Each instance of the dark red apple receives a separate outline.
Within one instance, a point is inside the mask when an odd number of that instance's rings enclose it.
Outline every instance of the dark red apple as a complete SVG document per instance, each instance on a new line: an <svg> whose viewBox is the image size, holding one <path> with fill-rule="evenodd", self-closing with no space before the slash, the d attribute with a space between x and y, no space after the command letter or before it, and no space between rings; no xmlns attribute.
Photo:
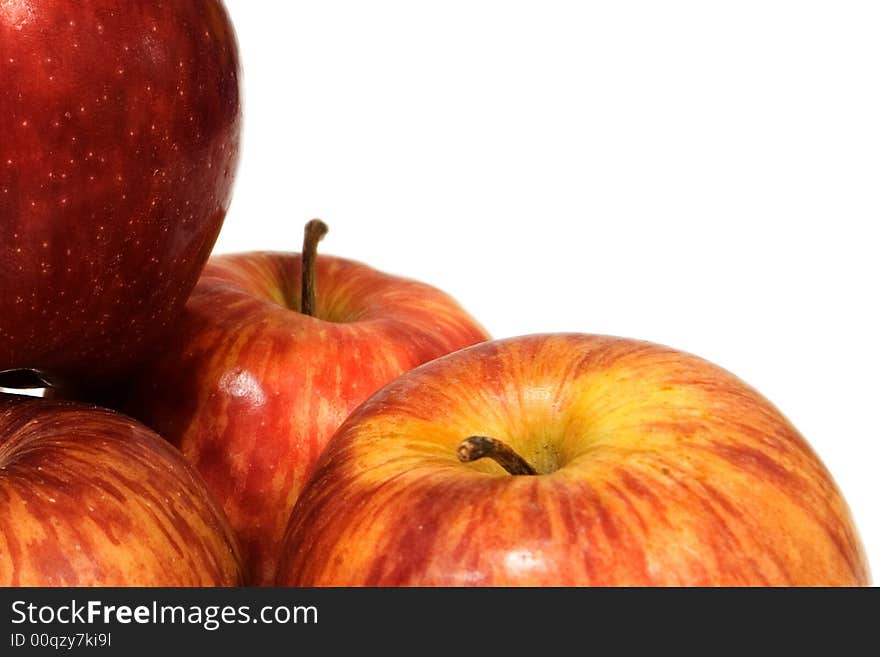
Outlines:
<svg viewBox="0 0 880 657"><path fill-rule="evenodd" d="M236 586L243 582L238 546L227 520L209 494L201 477L170 445L141 424L119 414L91 406L0 394L0 586Z"/></svg>
<svg viewBox="0 0 880 657"><path fill-rule="evenodd" d="M303 282L300 253L249 253L213 256L161 354L140 375L126 410L172 441L200 471L237 531L253 584L272 583L281 540L291 508L329 437L356 406L391 379L423 362L487 339L486 331L447 294L427 284L383 273L363 264L330 256L313 257L315 233L305 249L307 273L314 262L316 275Z"/></svg>
<svg viewBox="0 0 880 657"><path fill-rule="evenodd" d="M241 123L240 74L236 37L220 0L6 0L0 3L0 356L0 369L37 368L57 377L89 384L118 376L144 355L184 305L212 248L229 204L238 155Z"/></svg>

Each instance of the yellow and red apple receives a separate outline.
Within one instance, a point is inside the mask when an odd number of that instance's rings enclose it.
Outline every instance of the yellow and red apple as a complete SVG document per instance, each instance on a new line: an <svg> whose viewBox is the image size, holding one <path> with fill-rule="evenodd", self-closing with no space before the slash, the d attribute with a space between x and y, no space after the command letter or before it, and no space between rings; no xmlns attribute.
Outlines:
<svg viewBox="0 0 880 657"><path fill-rule="evenodd" d="M292 512L276 583L297 586L350 586L823 585L861 586L870 582L866 558L846 502L820 458L787 419L759 393L728 372L704 360L673 349L634 340L575 334L546 334L488 342L428 363L394 380L356 410L333 437Z"/></svg>
<svg viewBox="0 0 880 657"><path fill-rule="evenodd" d="M86 405L0 394L0 586L235 586L243 583L240 555L232 529L196 471L165 441L145 427L120 414Z"/></svg>
<svg viewBox="0 0 880 657"><path fill-rule="evenodd" d="M392 379L419 364L487 339L486 331L447 294L429 285L381 272L358 262L327 256L314 257L314 250L321 235L321 224L313 221L305 249L306 278L301 254L264 252L213 256L159 358L142 372L124 409L172 441L196 467L227 514L240 539L252 584L267 584L273 581L280 545L291 508L330 436L356 406ZM315 301L310 301L311 281L316 281ZM301 313L304 295L308 309Z"/></svg>

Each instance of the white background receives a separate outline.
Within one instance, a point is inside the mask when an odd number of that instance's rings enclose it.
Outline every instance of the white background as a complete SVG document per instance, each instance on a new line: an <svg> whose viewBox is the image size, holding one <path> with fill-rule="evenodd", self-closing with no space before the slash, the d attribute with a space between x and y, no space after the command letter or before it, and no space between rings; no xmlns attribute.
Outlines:
<svg viewBox="0 0 880 657"><path fill-rule="evenodd" d="M233 204L215 251L299 250L304 221L321 216L332 228L321 249L433 284L452 294L497 337L560 331L606 333L655 341L698 354L727 368L760 390L790 418L820 454L849 501L876 575L880 579L880 373L877 221L880 216L880 3L865 1L625 1L289 1L226 0L240 41L245 83L245 140Z"/></svg>

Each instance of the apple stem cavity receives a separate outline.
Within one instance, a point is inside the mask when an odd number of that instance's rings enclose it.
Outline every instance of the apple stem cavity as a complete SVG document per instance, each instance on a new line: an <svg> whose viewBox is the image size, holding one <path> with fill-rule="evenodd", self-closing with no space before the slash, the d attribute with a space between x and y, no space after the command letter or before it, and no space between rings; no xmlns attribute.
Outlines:
<svg viewBox="0 0 880 657"><path fill-rule="evenodd" d="M327 225L319 219L313 219L306 224L304 231L304 236L302 252L301 312L306 315L314 317L316 305L316 261L318 244L327 233L329 229Z"/></svg>
<svg viewBox="0 0 880 657"><path fill-rule="evenodd" d="M460 443L457 450L459 460L464 463L469 463L487 457L495 461L511 475L537 475L537 471L508 445L502 441L494 438L483 436L471 436Z"/></svg>

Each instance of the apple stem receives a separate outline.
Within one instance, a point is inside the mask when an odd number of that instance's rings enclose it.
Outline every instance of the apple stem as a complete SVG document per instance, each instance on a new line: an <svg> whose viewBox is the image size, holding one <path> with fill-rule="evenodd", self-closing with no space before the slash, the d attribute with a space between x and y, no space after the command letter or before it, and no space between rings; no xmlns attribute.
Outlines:
<svg viewBox="0 0 880 657"><path fill-rule="evenodd" d="M317 248L318 244L328 232L328 226L319 219L313 219L306 224L304 231L304 236L302 252L301 311L304 315L314 316L316 304L316 269Z"/></svg>
<svg viewBox="0 0 880 657"><path fill-rule="evenodd" d="M475 461L485 457L491 458L502 467L511 475L537 475L537 471L508 445L502 441L494 438L482 436L471 436L460 443L457 452L459 460L464 463Z"/></svg>

